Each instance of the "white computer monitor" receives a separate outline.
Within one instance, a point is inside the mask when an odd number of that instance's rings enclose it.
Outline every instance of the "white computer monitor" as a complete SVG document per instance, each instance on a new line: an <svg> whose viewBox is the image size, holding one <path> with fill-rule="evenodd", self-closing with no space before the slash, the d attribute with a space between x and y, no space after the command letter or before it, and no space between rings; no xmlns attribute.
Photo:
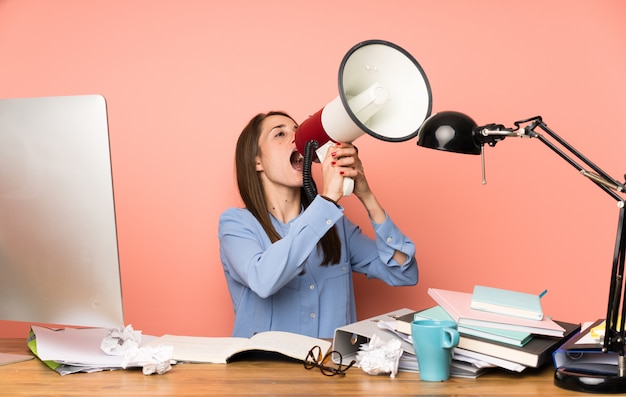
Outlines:
<svg viewBox="0 0 626 397"><path fill-rule="evenodd" d="M101 95L78 95L34 98L0 99L0 320L5 320L73 326L117 328L123 326L122 296L112 178L106 102Z"/></svg>

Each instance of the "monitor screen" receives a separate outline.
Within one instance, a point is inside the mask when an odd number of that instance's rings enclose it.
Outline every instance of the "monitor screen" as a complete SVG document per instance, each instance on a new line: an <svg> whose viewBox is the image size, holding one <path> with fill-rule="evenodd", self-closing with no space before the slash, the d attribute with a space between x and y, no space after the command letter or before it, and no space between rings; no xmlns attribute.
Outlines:
<svg viewBox="0 0 626 397"><path fill-rule="evenodd" d="M100 94L33 98L0 99L0 320L6 320L75 326L118 328L124 325L108 129L106 102Z"/></svg>

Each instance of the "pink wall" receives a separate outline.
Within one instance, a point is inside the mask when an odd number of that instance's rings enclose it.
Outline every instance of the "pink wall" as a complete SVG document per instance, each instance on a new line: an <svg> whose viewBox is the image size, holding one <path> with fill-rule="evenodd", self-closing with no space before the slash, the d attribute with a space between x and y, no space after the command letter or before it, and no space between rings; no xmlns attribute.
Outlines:
<svg viewBox="0 0 626 397"><path fill-rule="evenodd" d="M148 334L229 335L234 315L220 264L216 232L219 213L229 206L240 205L233 174L233 151L238 132L253 114L271 109L285 109L300 121L337 96L336 75L341 58L355 43L372 38L389 40L408 50L424 67L433 89L433 110L462 110L481 124L495 122L508 124L540 113L551 127L619 180L624 172L626 65L626 3L619 0L555 1L438 0L341 1L71 0L0 0L0 95L4 98L102 93L108 102L126 322ZM435 304L426 293L428 286L470 291L474 284L486 284L531 292L549 291L544 300L544 311L560 320L584 321L604 316L617 216L616 203L536 140L506 140L487 152L487 186L481 185L480 157L443 153L416 147L415 142L383 143L367 136L357 141L371 184L388 211L417 244L421 278L417 287L392 289L375 280L356 278L360 318L403 307L424 308ZM343 202L349 215L369 231L362 208L351 197ZM24 336L29 324L0 322L0 336Z"/></svg>

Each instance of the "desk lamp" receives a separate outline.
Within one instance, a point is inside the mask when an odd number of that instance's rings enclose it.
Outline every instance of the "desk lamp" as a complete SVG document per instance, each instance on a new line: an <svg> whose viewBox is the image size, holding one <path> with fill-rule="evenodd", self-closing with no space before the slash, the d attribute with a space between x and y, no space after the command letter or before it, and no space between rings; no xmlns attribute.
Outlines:
<svg viewBox="0 0 626 397"><path fill-rule="evenodd" d="M499 124L477 125L472 118L462 113L453 111L444 111L432 115L423 123L418 132L418 146L452 152L482 156L483 185L486 183L485 174L484 145L495 146L499 141L509 137L536 138L576 169L583 175L616 200L619 211L618 227L613 259L605 326L605 332L602 348L602 353L616 352L618 357L617 372L611 375L593 373L562 368L556 370L554 380L555 384L562 388L584 392L601 393L626 393L626 361L625 356L626 346L624 324L626 317L624 282L624 261L626 242L624 225L625 213L623 194L626 190L624 184L614 179L552 131L539 116L515 122L512 129ZM578 161L582 162L589 170L580 165ZM543 131L547 136L536 130Z"/></svg>

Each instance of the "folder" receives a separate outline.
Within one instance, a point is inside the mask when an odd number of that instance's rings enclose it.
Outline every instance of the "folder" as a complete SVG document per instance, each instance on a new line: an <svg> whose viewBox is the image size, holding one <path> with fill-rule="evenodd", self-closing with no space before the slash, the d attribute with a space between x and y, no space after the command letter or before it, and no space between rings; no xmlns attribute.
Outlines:
<svg viewBox="0 0 626 397"><path fill-rule="evenodd" d="M391 312L370 318L353 323L336 329L334 335L332 349L340 353L343 357L343 362L348 362L353 359L356 359L356 355L363 343L368 343L375 334L383 343L395 338L400 340L404 351L414 355L413 345L398 336L384 330L378 326L378 321L393 321L397 318L407 314L413 313L416 311L407 308L403 308Z"/></svg>

